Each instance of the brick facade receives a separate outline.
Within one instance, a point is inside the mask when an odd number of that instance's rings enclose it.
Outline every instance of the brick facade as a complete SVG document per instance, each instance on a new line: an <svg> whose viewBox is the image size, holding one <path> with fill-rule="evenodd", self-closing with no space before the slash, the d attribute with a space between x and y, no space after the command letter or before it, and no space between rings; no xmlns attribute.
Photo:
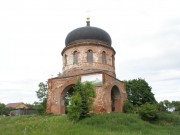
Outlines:
<svg viewBox="0 0 180 135"><path fill-rule="evenodd" d="M102 75L102 86L95 86L96 96L95 100L93 105L95 109L94 112L97 113L105 113L118 112L122 112L124 103L127 97L125 86L125 83L117 79L116 80L115 67L115 52L113 48L102 42L98 41L80 41L73 44L64 48L62 52L63 68L63 76L61 77L52 78L48 80L48 92L47 109L47 113L60 114L65 114L66 110L65 103L65 96L68 91L72 90L72 88L79 79L80 82L83 76ZM93 55L92 63L88 63L87 56L88 50L91 50ZM102 53L105 53L103 62L103 57Z"/></svg>

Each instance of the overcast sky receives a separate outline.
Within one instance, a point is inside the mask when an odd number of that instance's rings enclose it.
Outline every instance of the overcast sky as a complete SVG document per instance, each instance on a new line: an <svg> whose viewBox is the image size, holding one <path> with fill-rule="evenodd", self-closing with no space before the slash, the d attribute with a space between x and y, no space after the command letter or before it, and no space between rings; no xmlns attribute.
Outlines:
<svg viewBox="0 0 180 135"><path fill-rule="evenodd" d="M49 78L56 76L58 72L62 72L62 61L61 52L65 45L65 39L68 33L72 30L79 27L85 26L86 17L90 16L92 26L99 27L103 29L109 33L112 39L112 45L116 51L116 74L118 79L122 80L126 80L138 78L142 78L146 80L152 88L152 90L158 102L166 99L171 100L180 100L180 0L66 0L62 1L58 0L1 0L0 3L0 102L6 103L13 102L19 102L32 103L38 100L35 93L38 89L38 84L45 81Z"/></svg>

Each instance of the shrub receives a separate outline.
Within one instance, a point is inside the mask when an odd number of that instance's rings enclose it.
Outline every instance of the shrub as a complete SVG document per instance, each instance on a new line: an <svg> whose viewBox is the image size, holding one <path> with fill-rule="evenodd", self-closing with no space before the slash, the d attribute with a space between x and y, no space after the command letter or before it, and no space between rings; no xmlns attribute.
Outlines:
<svg viewBox="0 0 180 135"><path fill-rule="evenodd" d="M72 121L77 121L77 120L85 118L89 116L89 112L93 110L92 106L93 104L94 99L96 95L93 84L89 82L83 83L82 83L78 81L75 85L74 90L75 91L71 97L70 102L71 104L68 108L68 115L69 119L74 120Z"/></svg>
<svg viewBox="0 0 180 135"><path fill-rule="evenodd" d="M70 120L77 121L81 118L80 117L82 110L81 105L82 107L82 99L79 93L76 92L71 98L70 100L71 104L69 108L68 106L68 114L67 114Z"/></svg>
<svg viewBox="0 0 180 135"><path fill-rule="evenodd" d="M133 104L128 101L130 100L126 100L125 104L124 105L124 112L127 113L134 113L134 108Z"/></svg>
<svg viewBox="0 0 180 135"><path fill-rule="evenodd" d="M46 107L47 99L44 99L43 102L38 103L38 102L35 103L34 108L35 109L37 110L38 114L42 115L46 114Z"/></svg>
<svg viewBox="0 0 180 135"><path fill-rule="evenodd" d="M152 104L146 103L142 105L141 106L139 110L139 114L141 118L142 119L148 121L152 121L158 119L158 114L157 116L158 111L157 106L156 104Z"/></svg>
<svg viewBox="0 0 180 135"><path fill-rule="evenodd" d="M14 109L10 107L6 107L4 103L0 103L0 115L9 115L11 113L9 112L13 110Z"/></svg>

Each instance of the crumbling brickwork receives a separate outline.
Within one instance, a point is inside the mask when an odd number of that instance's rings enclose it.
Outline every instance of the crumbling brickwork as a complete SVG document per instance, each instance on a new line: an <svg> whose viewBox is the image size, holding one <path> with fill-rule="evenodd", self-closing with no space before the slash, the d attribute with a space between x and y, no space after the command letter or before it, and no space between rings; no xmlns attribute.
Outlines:
<svg viewBox="0 0 180 135"><path fill-rule="evenodd" d="M92 73L86 74L75 75L77 76L60 77L49 79L48 82L49 89L47 105L47 111L48 113L61 114L65 114L65 94L71 87L75 85L75 83L79 80L81 80L81 76L85 75L98 74L102 74L103 76L103 85L101 86L95 87L96 95L97 95L94 102L95 113L111 113L112 111L112 99L111 94L114 86L115 88L116 86L116 90L119 91L115 100L115 108L114 112L122 112L123 110L123 106L126 99L126 93L125 86L124 82L118 80L112 76L109 75L104 72L96 72Z"/></svg>
<svg viewBox="0 0 180 135"><path fill-rule="evenodd" d="M118 112L122 112L123 110L124 103L127 97L125 86L125 83L117 79L116 80L115 67L115 51L111 45L111 39L109 35L104 31L98 28L88 26L87 27L83 27L79 29L75 30L69 34L66 39L66 47L62 50L63 70L63 76L49 79L48 82L48 92L47 109L47 113L60 114L65 114L67 110L66 111L66 106L67 92L72 93L73 87L77 81L83 81L82 77L88 78L88 77L97 81L101 85L95 85L96 97L93 104L95 113L105 113ZM91 78L93 77L97 76L97 78Z"/></svg>
<svg viewBox="0 0 180 135"><path fill-rule="evenodd" d="M64 48L63 52L62 50L63 66L63 73L68 76L71 75L76 75L84 73L92 72L97 71L104 71L113 76L115 76L115 67L113 63L114 59L115 52L113 48L106 45L102 43L95 44L95 42L82 42ZM93 63L88 63L87 60L87 54L88 50L92 50L93 52ZM74 52L77 51L78 53L78 64L73 64L73 52ZM106 52L106 64L102 64L102 52ZM66 60L65 58L66 56Z"/></svg>

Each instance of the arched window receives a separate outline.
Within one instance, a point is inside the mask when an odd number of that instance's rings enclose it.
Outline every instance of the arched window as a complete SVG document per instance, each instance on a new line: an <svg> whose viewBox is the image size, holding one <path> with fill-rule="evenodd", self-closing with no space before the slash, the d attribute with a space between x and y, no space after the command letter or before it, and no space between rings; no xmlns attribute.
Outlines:
<svg viewBox="0 0 180 135"><path fill-rule="evenodd" d="M114 61L115 61L114 55L112 55L112 64L113 68L115 65Z"/></svg>
<svg viewBox="0 0 180 135"><path fill-rule="evenodd" d="M104 50L102 53L102 64L106 64L106 52Z"/></svg>
<svg viewBox="0 0 180 135"><path fill-rule="evenodd" d="M73 64L78 64L78 52L76 51L74 51L73 56Z"/></svg>
<svg viewBox="0 0 180 135"><path fill-rule="evenodd" d="M65 53L65 59L64 57L65 63L64 63L66 67L67 63L67 55Z"/></svg>
<svg viewBox="0 0 180 135"><path fill-rule="evenodd" d="M87 61L88 63L92 63L93 61L93 51L92 50L88 50L87 55Z"/></svg>

